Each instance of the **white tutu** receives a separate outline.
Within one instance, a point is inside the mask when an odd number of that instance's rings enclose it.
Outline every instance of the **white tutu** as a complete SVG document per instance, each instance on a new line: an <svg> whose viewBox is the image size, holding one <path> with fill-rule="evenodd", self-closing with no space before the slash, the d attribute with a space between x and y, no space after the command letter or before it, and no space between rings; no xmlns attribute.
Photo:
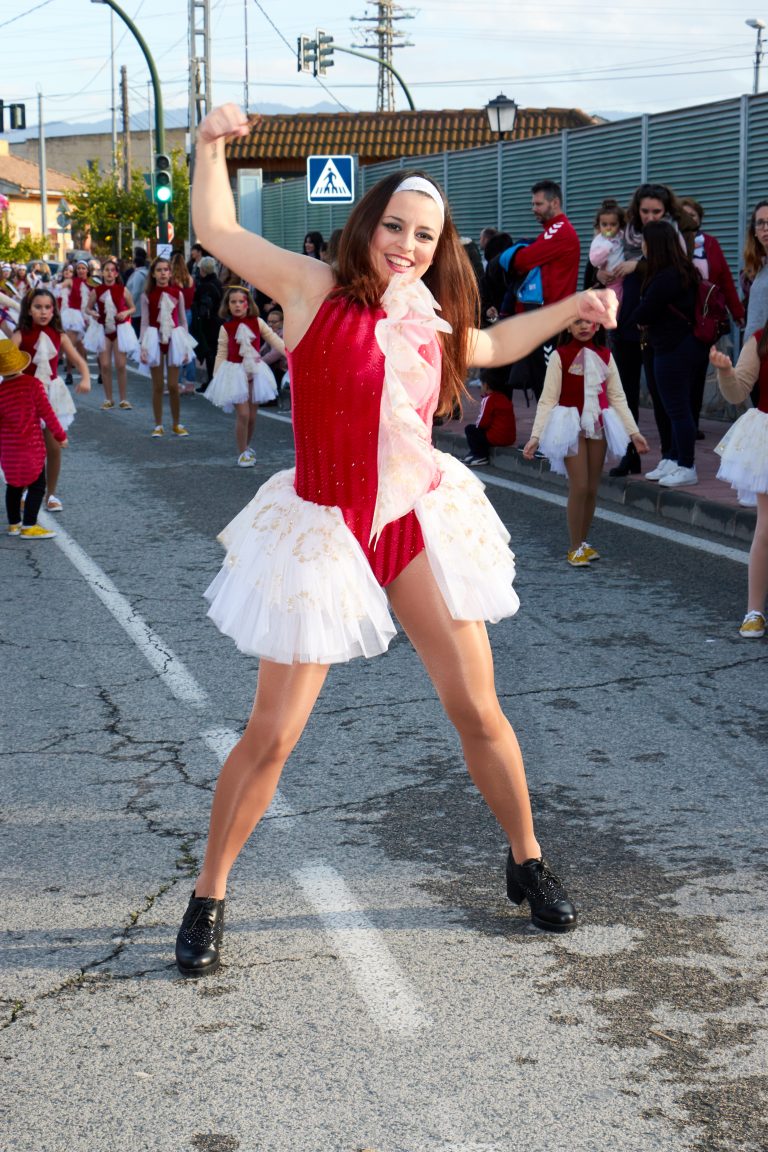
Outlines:
<svg viewBox="0 0 768 1152"><path fill-rule="evenodd" d="M256 362L254 366L255 371L252 380L252 389L249 394L248 379L242 363L237 363L227 360L220 367L214 375L204 394L206 398L226 412L232 412L235 404L246 403L249 399L258 404L274 400L277 394L274 376L268 366L262 362Z"/></svg>
<svg viewBox="0 0 768 1152"><path fill-rule="evenodd" d="M578 455L578 443L581 430L578 408L556 405L549 414L539 442L539 450L549 460L552 471L564 476L568 475L564 465L564 457Z"/></svg>
<svg viewBox="0 0 768 1152"><path fill-rule="evenodd" d="M124 322L119 323L116 328L117 337L116 342L119 351L135 358L138 358L139 352L139 342L132 324L129 320Z"/></svg>
<svg viewBox="0 0 768 1152"><path fill-rule="evenodd" d="M167 363L172 366L181 366L188 357L192 357L197 341L184 329L176 326L171 332L168 344ZM147 353L147 361L140 363L140 371L147 376L149 368L158 366L161 361L159 330L154 327L148 327L142 336L140 348Z"/></svg>
<svg viewBox="0 0 768 1152"><path fill-rule="evenodd" d="M415 506L431 568L453 619L497 621L518 612L519 600L512 586L515 575L514 556L508 546L509 534L484 493L484 486L470 470L453 457L442 452L435 452L443 476L439 486L421 498Z"/></svg>
<svg viewBox="0 0 768 1152"><path fill-rule="evenodd" d="M714 450L722 457L717 478L728 482L741 493L768 493L768 414L754 407L745 412L731 427Z"/></svg>
<svg viewBox="0 0 768 1152"><path fill-rule="evenodd" d="M106 343L106 339L103 326L94 319L90 317L83 341L83 344L86 350L97 355L104 350Z"/></svg>
<svg viewBox="0 0 768 1152"><path fill-rule="evenodd" d="M601 411L604 436L607 446L607 453L620 459L625 455L630 438L618 415L613 408L609 407Z"/></svg>
<svg viewBox="0 0 768 1152"><path fill-rule="evenodd" d="M396 631L389 612L386 595L373 576L364 552L346 525L339 509L303 501L293 486L294 469L274 475L218 537L228 551L223 567L204 594L211 604L208 614L222 632L231 637L242 652L282 663L304 662L337 663L361 655L370 657L384 652Z"/></svg>
<svg viewBox="0 0 768 1152"><path fill-rule="evenodd" d="M61 308L61 318L62 326L65 332L74 332L81 336L85 331L85 318L82 311L68 307Z"/></svg>
<svg viewBox="0 0 768 1152"><path fill-rule="evenodd" d="M274 475L218 537L228 551L222 569L206 591L211 619L243 652L283 663L304 662L333 663L384 653L395 631L386 595L376 581L362 548L346 525L340 509L306 502L294 492L294 469ZM512 585L515 573L514 558L507 546L509 534L485 496L482 482L452 456L436 453L443 473L440 485L417 501L415 510L424 536L427 558L453 618L496 621L516 612L520 604Z"/></svg>
<svg viewBox="0 0 768 1152"><path fill-rule="evenodd" d="M72 423L76 413L76 408L71 394L60 377L56 376L49 381L43 381L50 404L63 427L66 431Z"/></svg>

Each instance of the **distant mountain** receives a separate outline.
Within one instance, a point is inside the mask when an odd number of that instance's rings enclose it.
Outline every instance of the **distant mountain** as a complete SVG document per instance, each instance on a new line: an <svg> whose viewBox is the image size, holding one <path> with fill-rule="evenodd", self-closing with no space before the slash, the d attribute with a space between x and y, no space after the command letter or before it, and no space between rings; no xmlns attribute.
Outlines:
<svg viewBox="0 0 768 1152"><path fill-rule="evenodd" d="M53 121L45 124L45 138L65 136L112 133L112 121L110 117L96 121L75 124L64 121ZM294 108L278 104L262 103L252 107L250 111L266 115L287 114L299 112L308 113L336 112L339 106L326 102L321 102L310 107ZM188 119L188 108L177 109L164 108L165 129L186 128ZM6 138L12 143L19 143L29 139L36 139L38 134L36 125L31 125L25 132L9 132ZM131 116L131 131L147 131L147 112ZM122 122L118 116L118 131L120 131Z"/></svg>

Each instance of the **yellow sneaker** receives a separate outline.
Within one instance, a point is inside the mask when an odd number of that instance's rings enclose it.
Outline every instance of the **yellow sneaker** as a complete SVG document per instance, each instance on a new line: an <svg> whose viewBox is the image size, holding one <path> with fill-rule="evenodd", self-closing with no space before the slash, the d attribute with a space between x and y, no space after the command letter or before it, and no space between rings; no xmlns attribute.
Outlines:
<svg viewBox="0 0 768 1152"><path fill-rule="evenodd" d="M22 526L20 532L21 539L49 539L55 537L56 533L54 531L44 528L42 525L37 524L30 526Z"/></svg>
<svg viewBox="0 0 768 1152"><path fill-rule="evenodd" d="M567 561L571 566L578 567L589 566L590 562L589 558L585 553L585 545L583 544L577 548L572 550L567 553Z"/></svg>
<svg viewBox="0 0 768 1152"><path fill-rule="evenodd" d="M175 435L181 437L185 437L189 435L188 431L183 425L179 424L178 425L174 425L172 430Z"/></svg>
<svg viewBox="0 0 768 1152"><path fill-rule="evenodd" d="M150 436L157 438L164 436L164 429L162 425L156 425L152 432Z"/></svg>
<svg viewBox="0 0 768 1152"><path fill-rule="evenodd" d="M749 638L760 638L765 635L766 627L766 617L759 611L754 610L747 613L739 630L740 637Z"/></svg>
<svg viewBox="0 0 768 1152"><path fill-rule="evenodd" d="M600 560L600 554L591 546L585 540L580 547L582 551L589 561Z"/></svg>
<svg viewBox="0 0 768 1152"><path fill-rule="evenodd" d="M7 532L8 536L19 536L21 532L21 523L15 524L9 524Z"/></svg>

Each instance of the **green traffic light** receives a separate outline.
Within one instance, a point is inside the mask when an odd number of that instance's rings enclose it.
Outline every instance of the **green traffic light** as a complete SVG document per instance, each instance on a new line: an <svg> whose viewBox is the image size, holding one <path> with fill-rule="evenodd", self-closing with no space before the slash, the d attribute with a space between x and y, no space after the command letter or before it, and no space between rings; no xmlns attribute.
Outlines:
<svg viewBox="0 0 768 1152"><path fill-rule="evenodd" d="M166 186L161 186L156 189L155 195L157 201L161 203L166 203L170 201L172 197L172 191L170 187Z"/></svg>

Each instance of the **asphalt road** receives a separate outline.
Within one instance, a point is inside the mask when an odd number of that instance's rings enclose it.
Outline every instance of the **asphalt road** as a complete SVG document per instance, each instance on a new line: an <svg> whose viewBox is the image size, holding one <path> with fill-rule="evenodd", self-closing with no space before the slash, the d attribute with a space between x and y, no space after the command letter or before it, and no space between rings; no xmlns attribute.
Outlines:
<svg viewBox="0 0 768 1152"><path fill-rule="evenodd" d="M600 519L592 539L604 558L586 571L566 566L563 508L491 481L488 491L514 538L522 611L491 629L500 694L524 749L540 839L580 905L581 927L564 938L538 933L504 898L502 836L465 775L457 745L417 659L401 634L383 658L334 668L309 726L284 775L278 799L236 866L228 896L224 965L211 980L183 982L173 966L173 941L202 846L217 767L248 716L257 668L207 621L201 594L222 560L215 535L269 474L291 463L291 427L272 411L259 415L256 470L237 470L231 421L197 396L182 401L190 439L152 441L147 385L131 379L132 412L99 412L100 394L82 399L63 467L61 534L53 543L0 538L0 732L3 924L0 1148L5 1152L361 1152L738 1152L766 1150L766 771L768 642L738 638L746 585L745 555L700 551L692 535L649 536L642 528Z"/></svg>

